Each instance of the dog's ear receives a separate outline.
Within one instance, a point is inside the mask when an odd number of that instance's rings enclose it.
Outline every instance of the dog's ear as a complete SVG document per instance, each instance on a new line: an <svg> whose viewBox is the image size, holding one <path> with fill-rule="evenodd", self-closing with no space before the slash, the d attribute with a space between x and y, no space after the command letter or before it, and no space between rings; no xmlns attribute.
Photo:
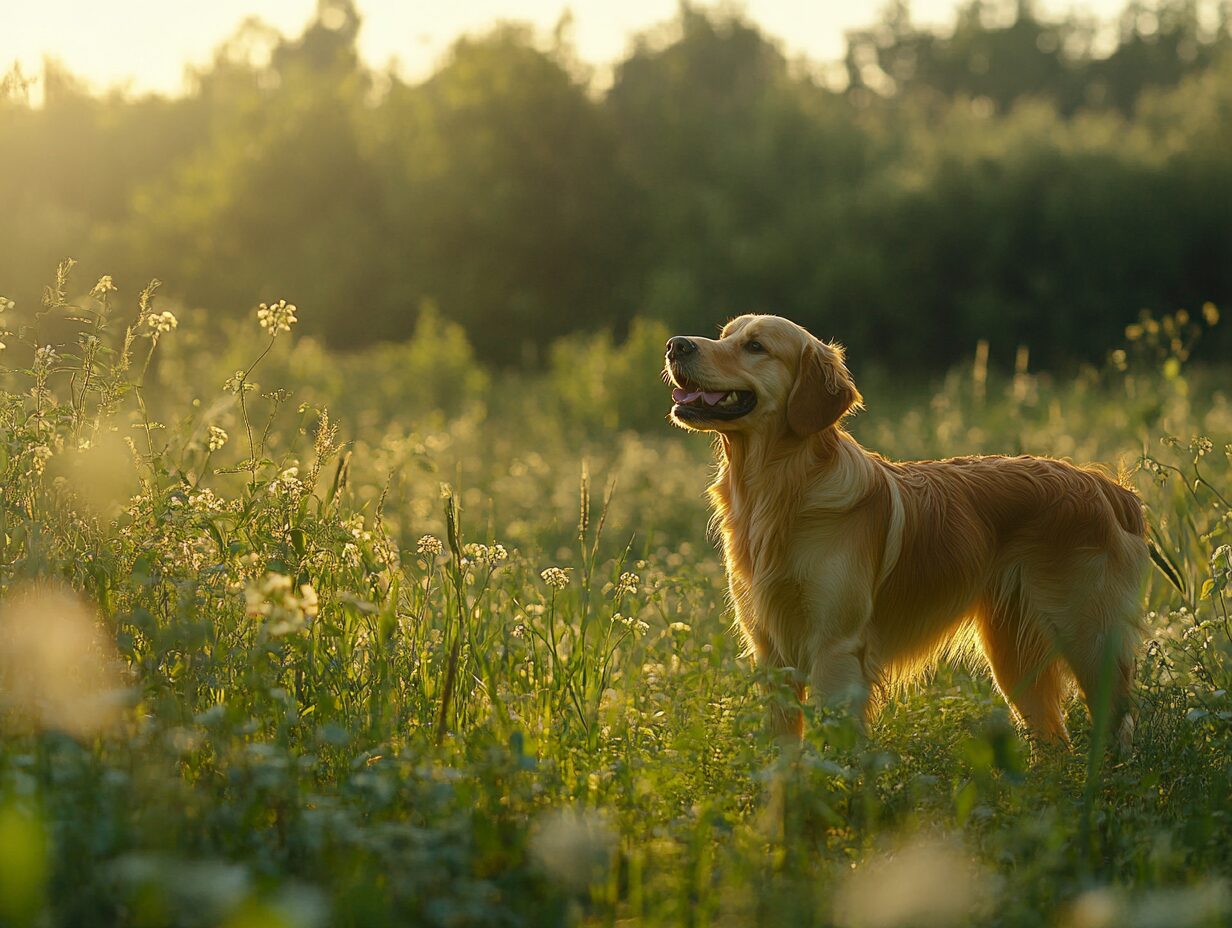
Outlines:
<svg viewBox="0 0 1232 928"><path fill-rule="evenodd" d="M787 418L791 431L799 437L804 437L821 431L837 423L846 412L862 403L862 398L845 366L842 346L825 344L816 339L810 339L801 355L797 377L788 399Z"/></svg>

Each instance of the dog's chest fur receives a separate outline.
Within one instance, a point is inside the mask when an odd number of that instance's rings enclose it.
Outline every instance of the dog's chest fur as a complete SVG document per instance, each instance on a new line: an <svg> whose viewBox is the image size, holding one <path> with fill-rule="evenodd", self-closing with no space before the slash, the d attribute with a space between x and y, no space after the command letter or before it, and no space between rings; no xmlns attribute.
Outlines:
<svg viewBox="0 0 1232 928"><path fill-rule="evenodd" d="M782 643L792 636L785 624L799 622L804 612L802 598L803 582L790 557L802 499L789 488L801 486L800 481L782 480L782 475L771 470L743 480L727 471L711 488L717 524L721 535L730 591L742 631L751 639L763 637Z"/></svg>
<svg viewBox="0 0 1232 928"><path fill-rule="evenodd" d="M729 585L739 624L750 644L771 642L786 662L799 667L804 656L798 652L822 603L811 601L824 590L839 596L851 581L865 589L874 586L886 552L886 529L893 504L885 481L875 479L873 469L846 461L852 442L826 448L813 448L795 458L749 468L739 459L729 461L710 491L722 540Z"/></svg>

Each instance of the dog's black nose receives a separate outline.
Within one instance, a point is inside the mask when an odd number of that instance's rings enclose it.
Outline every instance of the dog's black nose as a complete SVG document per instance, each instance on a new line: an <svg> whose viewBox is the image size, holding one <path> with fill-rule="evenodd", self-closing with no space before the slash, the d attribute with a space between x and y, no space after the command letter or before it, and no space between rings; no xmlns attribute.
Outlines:
<svg viewBox="0 0 1232 928"><path fill-rule="evenodd" d="M669 339L666 344L666 355L668 359L675 360L683 358L688 355L694 353L697 349L696 344L686 337L680 336L676 336Z"/></svg>

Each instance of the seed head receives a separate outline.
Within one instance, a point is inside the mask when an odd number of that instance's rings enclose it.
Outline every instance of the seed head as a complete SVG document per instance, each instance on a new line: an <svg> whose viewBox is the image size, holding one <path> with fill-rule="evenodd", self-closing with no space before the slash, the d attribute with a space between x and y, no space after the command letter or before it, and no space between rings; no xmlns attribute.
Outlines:
<svg viewBox="0 0 1232 928"><path fill-rule="evenodd" d="M91 292L91 296L100 299L104 298L106 295L118 291L114 285L111 275L104 275L98 281Z"/></svg>

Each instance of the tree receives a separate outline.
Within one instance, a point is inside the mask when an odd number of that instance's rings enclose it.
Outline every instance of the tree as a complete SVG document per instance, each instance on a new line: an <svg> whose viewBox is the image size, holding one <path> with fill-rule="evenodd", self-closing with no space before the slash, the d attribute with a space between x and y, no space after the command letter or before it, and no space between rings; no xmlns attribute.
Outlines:
<svg viewBox="0 0 1232 928"><path fill-rule="evenodd" d="M304 324L343 346L369 341L382 310L382 281L371 260L387 243L377 179L361 144L358 117L371 84L354 51L359 19L350 0L321 0L315 19L298 40L281 40L255 21L248 22L216 55L213 67L199 76L197 95L206 109L207 141L167 172L135 193L126 248L149 262L142 270L174 282L172 291L221 313L247 312L258 300L293 299L305 307Z"/></svg>
<svg viewBox="0 0 1232 928"><path fill-rule="evenodd" d="M481 356L506 363L534 355L545 340L574 329L623 324L636 309L625 289L633 240L635 211L627 184L614 162L615 138L603 112L563 64L561 54L537 50L528 29L504 26L483 37L460 39L446 64L422 86L395 84L377 115L386 199L397 238L402 299L411 304L430 297L446 316L464 322Z"/></svg>

